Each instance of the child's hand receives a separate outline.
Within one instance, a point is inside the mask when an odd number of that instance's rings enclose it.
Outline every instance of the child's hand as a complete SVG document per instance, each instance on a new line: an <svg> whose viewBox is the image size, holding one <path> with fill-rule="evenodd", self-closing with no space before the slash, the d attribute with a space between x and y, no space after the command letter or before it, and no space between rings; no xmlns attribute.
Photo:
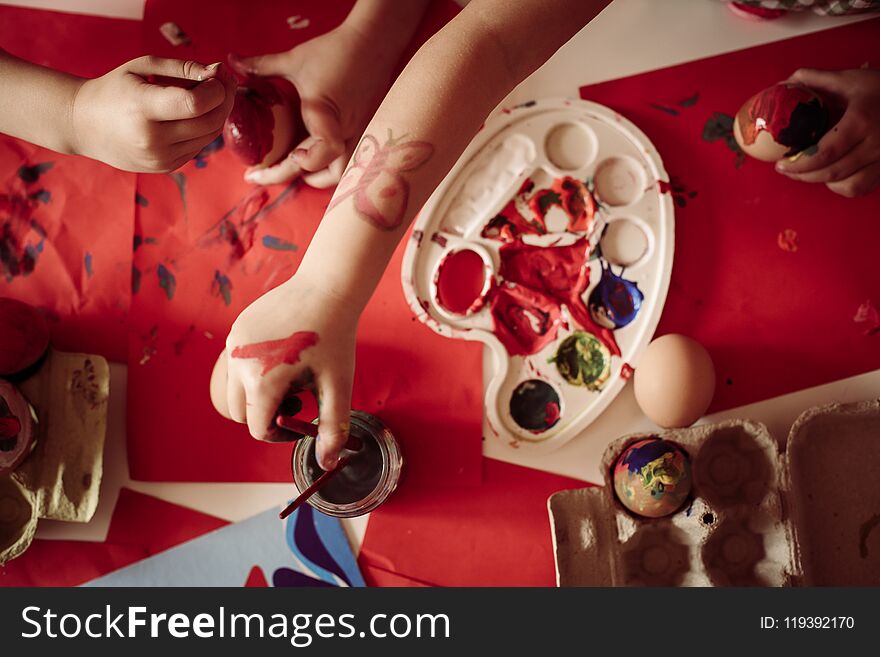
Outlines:
<svg viewBox="0 0 880 657"><path fill-rule="evenodd" d="M227 400L230 417L239 422L246 422L253 438L270 441L277 436L274 420L280 404L289 392L311 389L318 399L320 411L317 450L318 462L325 470L333 467L348 436L355 354L355 338L358 316L351 306L298 275L259 298L240 314L227 337Z"/></svg>
<svg viewBox="0 0 880 657"><path fill-rule="evenodd" d="M166 172L179 168L219 135L232 106L236 83L234 77L223 65L204 66L195 62L165 59L147 56L133 60L99 78L84 81L75 95L71 112L74 152L105 162L119 169L140 172Z"/></svg>
<svg viewBox="0 0 880 657"><path fill-rule="evenodd" d="M830 190L847 197L867 195L880 185L880 82L880 70L860 69L840 71L824 71L802 68L791 77L791 81L801 83L841 103L845 110L841 120L818 142L818 150L815 154L798 157L793 161L783 160L777 164L777 170L793 179L805 182L824 183Z"/></svg>
<svg viewBox="0 0 880 657"><path fill-rule="evenodd" d="M295 86L300 97L303 122L310 136L294 148L288 157L272 167L247 170L245 180L260 184L276 184L303 174L306 182L315 187L328 187L337 183L351 154L353 140L359 137L390 85L392 68L396 62L396 51L386 50L381 40L369 42L364 36L344 23L335 29L285 52L247 58L230 57L230 63L241 74L284 77Z"/></svg>

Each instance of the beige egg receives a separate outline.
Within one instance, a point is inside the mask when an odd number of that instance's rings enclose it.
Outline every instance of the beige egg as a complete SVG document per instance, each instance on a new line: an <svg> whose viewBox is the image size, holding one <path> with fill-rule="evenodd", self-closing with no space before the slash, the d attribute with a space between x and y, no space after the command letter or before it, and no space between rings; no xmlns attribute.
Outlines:
<svg viewBox="0 0 880 657"><path fill-rule="evenodd" d="M705 413L714 395L715 383L715 370L710 356L703 346L691 338L677 334L670 334L661 337L650 343L640 360L634 374L634 393L638 404L647 417L662 427L671 428L690 426Z"/></svg>
<svg viewBox="0 0 880 657"><path fill-rule="evenodd" d="M219 414L228 419L232 419L228 408L227 391L227 361L226 350L223 350L215 363L210 380L209 389L211 402Z"/></svg>

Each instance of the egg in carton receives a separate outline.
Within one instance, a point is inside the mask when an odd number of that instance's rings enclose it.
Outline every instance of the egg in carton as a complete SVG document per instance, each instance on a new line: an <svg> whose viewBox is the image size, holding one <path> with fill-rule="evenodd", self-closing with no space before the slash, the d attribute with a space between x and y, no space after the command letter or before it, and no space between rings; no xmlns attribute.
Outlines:
<svg viewBox="0 0 880 657"><path fill-rule="evenodd" d="M787 439L776 440L762 423L744 420L621 438L611 443L604 453L605 486L560 492L548 500L559 586L795 586L880 584L880 488L875 484L880 472L880 401L844 405L836 404L807 410L794 424ZM648 437L657 437L681 447L689 457L693 479L692 494L675 513L658 519L634 515L619 502L612 484L613 466L628 447Z"/></svg>

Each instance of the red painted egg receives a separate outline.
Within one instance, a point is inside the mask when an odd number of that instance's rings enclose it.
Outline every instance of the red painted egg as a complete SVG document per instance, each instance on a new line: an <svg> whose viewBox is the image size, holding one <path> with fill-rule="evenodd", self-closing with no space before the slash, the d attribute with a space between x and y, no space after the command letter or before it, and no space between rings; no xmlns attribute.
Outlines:
<svg viewBox="0 0 880 657"><path fill-rule="evenodd" d="M763 161L772 162L795 155L815 145L829 128L829 117L824 101L817 93L802 85L790 83L780 83L762 91L748 100L737 113L734 123L734 136L738 144L747 155Z"/></svg>
<svg viewBox="0 0 880 657"><path fill-rule="evenodd" d="M250 78L237 89L233 107L224 127L224 142L247 166L266 167L277 163L298 143L306 136L299 117L299 100L293 87L288 84L283 92L279 84L260 78Z"/></svg>
<svg viewBox="0 0 880 657"><path fill-rule="evenodd" d="M48 325L43 315L31 306L15 299L0 297L0 376L10 376L28 368L42 357L49 345L50 333Z"/></svg>

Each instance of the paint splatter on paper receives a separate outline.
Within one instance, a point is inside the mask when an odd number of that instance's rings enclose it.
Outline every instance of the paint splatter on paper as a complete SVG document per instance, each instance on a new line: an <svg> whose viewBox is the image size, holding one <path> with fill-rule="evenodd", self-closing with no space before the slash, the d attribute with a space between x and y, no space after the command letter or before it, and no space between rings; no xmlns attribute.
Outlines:
<svg viewBox="0 0 880 657"><path fill-rule="evenodd" d="M217 270L214 275L211 288L212 295L221 297L223 300L225 305L229 306L231 302L232 283L228 277Z"/></svg>
<svg viewBox="0 0 880 657"><path fill-rule="evenodd" d="M87 251L84 257L84 268L87 276L92 277L94 273L93 264L93 255Z"/></svg>
<svg viewBox="0 0 880 657"><path fill-rule="evenodd" d="M880 313L874 305L872 301L868 299L859 306L852 320L863 327L865 335L870 336L880 334Z"/></svg>
<svg viewBox="0 0 880 657"><path fill-rule="evenodd" d="M295 30L304 29L310 26L310 20L299 15L295 15L287 18L286 21L290 29Z"/></svg>
<svg viewBox="0 0 880 657"><path fill-rule="evenodd" d="M264 247L274 250L285 251L296 251L299 247L293 243L276 236L267 235L262 238L262 243Z"/></svg>
<svg viewBox="0 0 880 657"><path fill-rule="evenodd" d="M797 252L799 247L798 240L798 235L796 231L792 229L785 229L778 234L777 239L778 247L782 250L789 253L793 253Z"/></svg>
<svg viewBox="0 0 880 657"><path fill-rule="evenodd" d="M735 163L736 168L741 167L745 160L745 154L739 146L735 139L733 132L734 117L730 115L718 112L714 112L704 125L702 137L705 142L713 142L721 140L726 144L729 150L736 154Z"/></svg>
<svg viewBox="0 0 880 657"><path fill-rule="evenodd" d="M157 269L157 273L160 286L164 291L168 300L172 300L176 289L176 279L173 273L164 265L160 264Z"/></svg>
<svg viewBox="0 0 880 657"><path fill-rule="evenodd" d="M190 37L175 23L170 21L164 23L160 26L159 30L163 37L173 46L191 45L191 41Z"/></svg>

